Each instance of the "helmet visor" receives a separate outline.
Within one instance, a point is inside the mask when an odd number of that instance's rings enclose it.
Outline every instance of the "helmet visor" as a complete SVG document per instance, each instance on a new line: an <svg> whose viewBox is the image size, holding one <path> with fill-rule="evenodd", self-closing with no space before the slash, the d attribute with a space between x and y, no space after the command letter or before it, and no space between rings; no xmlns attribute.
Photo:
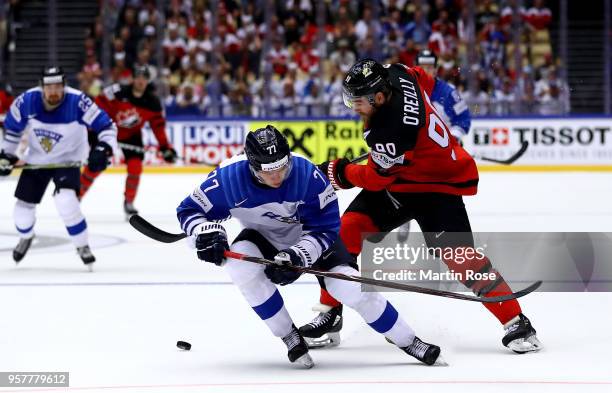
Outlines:
<svg viewBox="0 0 612 393"><path fill-rule="evenodd" d="M292 167L292 159L288 156L286 156L276 162L265 164L261 163L261 169L257 170L251 167L252 172L260 183L273 187L279 187L290 174Z"/></svg>
<svg viewBox="0 0 612 393"><path fill-rule="evenodd" d="M355 102L364 99L368 101L371 105L373 105L375 101L375 94L370 94L359 96L355 96L350 93L346 88L343 88L342 96L344 105L350 109L353 109L355 105Z"/></svg>

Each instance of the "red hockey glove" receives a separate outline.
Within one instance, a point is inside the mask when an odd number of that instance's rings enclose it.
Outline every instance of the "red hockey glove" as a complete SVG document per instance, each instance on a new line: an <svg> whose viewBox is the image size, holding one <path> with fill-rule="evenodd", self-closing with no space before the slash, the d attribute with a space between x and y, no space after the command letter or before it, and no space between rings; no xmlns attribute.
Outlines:
<svg viewBox="0 0 612 393"><path fill-rule="evenodd" d="M331 161L327 161L317 166L328 178L330 182L335 190L344 189L349 189L354 187L345 177L344 172L346 167L349 163L349 159L344 158L338 159Z"/></svg>

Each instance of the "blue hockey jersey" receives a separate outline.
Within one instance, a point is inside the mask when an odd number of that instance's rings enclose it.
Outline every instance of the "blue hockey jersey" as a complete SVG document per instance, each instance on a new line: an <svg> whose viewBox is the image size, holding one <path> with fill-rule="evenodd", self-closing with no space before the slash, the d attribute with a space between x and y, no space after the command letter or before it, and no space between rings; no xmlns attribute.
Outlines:
<svg viewBox="0 0 612 393"><path fill-rule="evenodd" d="M279 189L267 187L257 182L250 172L248 162L245 155L241 154L223 162L216 170L210 173L206 180L181 202L177 209L177 215L183 231L191 236L198 225L208 221L222 221L234 217L245 227L257 230L279 250L293 247L307 264L312 264L328 249L337 238L340 225L339 210L337 196L328 180L312 163L302 156L292 154L292 169Z"/></svg>
<svg viewBox="0 0 612 393"><path fill-rule="evenodd" d="M430 98L434 106L443 119L450 127L451 134L458 139L460 139L469 132L471 124L471 115L468 107L466 103L462 98L457 90L453 86L441 79L435 77L435 84Z"/></svg>
<svg viewBox="0 0 612 393"><path fill-rule="evenodd" d="M45 110L42 95L42 88L38 87L28 90L16 98L10 108L4 121L5 133L1 149L14 155L20 139L25 132L28 136L28 149L26 154L25 161L31 164L47 164L74 161L82 161L87 155L89 148L87 137L88 128L97 133L98 140L106 142L115 149L117 142L117 129L111 118L102 110L86 95L80 91L69 87L65 87L65 97L58 107L50 111Z"/></svg>

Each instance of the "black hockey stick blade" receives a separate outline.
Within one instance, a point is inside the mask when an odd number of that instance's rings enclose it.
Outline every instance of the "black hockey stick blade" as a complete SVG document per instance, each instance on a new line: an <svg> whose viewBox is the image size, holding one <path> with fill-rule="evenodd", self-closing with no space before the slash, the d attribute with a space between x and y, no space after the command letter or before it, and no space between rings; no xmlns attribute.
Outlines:
<svg viewBox="0 0 612 393"><path fill-rule="evenodd" d="M129 221L130 225L138 231L148 237L163 243L172 243L178 241L187 237L187 235L183 233L175 234L164 231L156 227L137 214L133 214L135 215L130 216Z"/></svg>
<svg viewBox="0 0 612 393"><path fill-rule="evenodd" d="M506 159L496 159L477 155L473 157L481 160L505 165L509 165L513 163L519 159L523 155L527 149L529 145L528 141L523 141L520 149L510 157Z"/></svg>

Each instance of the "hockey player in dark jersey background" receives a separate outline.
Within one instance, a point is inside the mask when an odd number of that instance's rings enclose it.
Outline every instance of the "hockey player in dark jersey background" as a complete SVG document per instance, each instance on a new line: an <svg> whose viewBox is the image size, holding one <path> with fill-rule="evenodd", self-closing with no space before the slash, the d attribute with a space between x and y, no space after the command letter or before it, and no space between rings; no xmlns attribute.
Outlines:
<svg viewBox="0 0 612 393"><path fill-rule="evenodd" d="M382 65L371 59L365 59L356 63L348 72L343 83L343 98L346 105L362 117L364 124L364 138L371 150L367 165L350 164L347 159L339 159L323 163L319 166L336 189L363 188L342 216L340 235L348 250L355 257L361 253L363 233L390 232L408 220L416 220L424 234L428 247L473 247L471 227L461 196L477 194L478 172L474 160L451 135L447 125L429 100L436 81L420 67L408 68L400 64ZM500 303L489 303L484 306L504 325L503 345L518 353L540 350L541 345L529 320L524 316L517 299ZM511 289L487 258L461 264L449 259L443 260L448 267L456 272L475 271L495 273L496 280L461 282L479 296L494 296L510 293ZM323 282L320 301L323 307L315 320L300 328L301 334L311 342L327 333L337 333L341 324L342 305L327 293Z"/></svg>
<svg viewBox="0 0 612 393"><path fill-rule="evenodd" d="M124 210L127 216L138 213L134 205L143 168L144 153L142 135L142 127L148 122L158 142L160 151L164 160L169 163L174 163L177 157L176 152L169 143L165 131L166 124L161 103L149 83L151 75L147 66L140 66L135 69L133 83L127 86L113 85L106 88L101 95L96 98L96 103L112 117L118 127L118 141L124 145L131 145L137 149L122 148L127 168L127 175L124 196ZM85 195L100 172L96 172L86 167L81 176L81 198Z"/></svg>
<svg viewBox="0 0 612 393"><path fill-rule="evenodd" d="M416 64L422 68L434 79L435 83L430 96L431 103L436 108L437 112L444 121L449 127L450 134L462 145L462 138L469 133L471 122L471 114L467 104L454 86L437 77L437 57L431 50L424 50L419 52L416 58ZM407 241L410 229L410 220L398 228L397 238L399 242L403 242Z"/></svg>

